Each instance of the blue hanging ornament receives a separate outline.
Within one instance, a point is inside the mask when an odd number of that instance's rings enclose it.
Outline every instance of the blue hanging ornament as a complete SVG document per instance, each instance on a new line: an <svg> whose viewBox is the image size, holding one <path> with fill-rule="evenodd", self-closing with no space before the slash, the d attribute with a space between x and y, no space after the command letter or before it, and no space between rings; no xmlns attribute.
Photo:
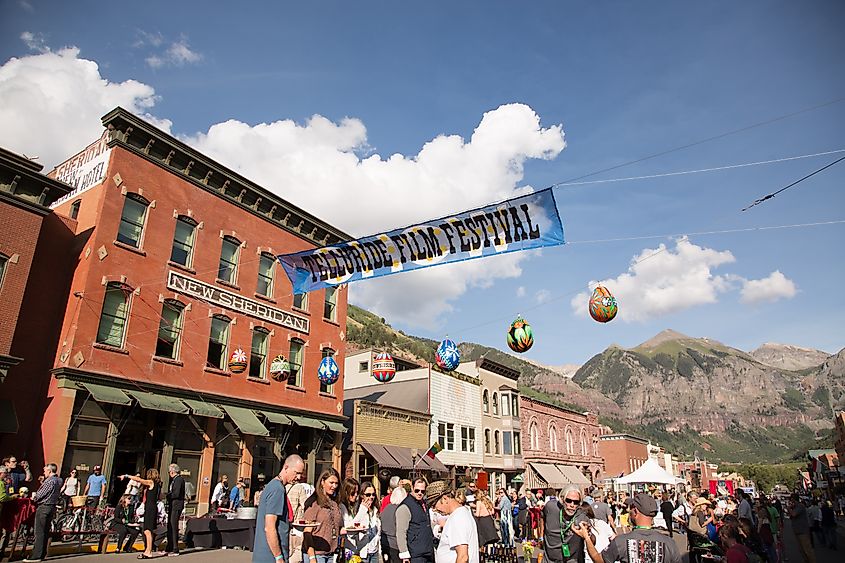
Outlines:
<svg viewBox="0 0 845 563"><path fill-rule="evenodd" d="M323 357L318 369L318 377L321 382L326 385L331 385L337 382L339 378L339 366L332 356Z"/></svg>
<svg viewBox="0 0 845 563"><path fill-rule="evenodd" d="M446 337L439 345L435 354L435 360L437 365L442 369L446 371L452 371L456 369L460 362L460 352L456 343Z"/></svg>

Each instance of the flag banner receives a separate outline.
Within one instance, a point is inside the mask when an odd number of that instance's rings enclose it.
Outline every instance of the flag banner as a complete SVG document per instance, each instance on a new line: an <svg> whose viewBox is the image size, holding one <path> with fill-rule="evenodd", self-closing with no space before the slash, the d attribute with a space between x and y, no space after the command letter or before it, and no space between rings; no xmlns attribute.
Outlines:
<svg viewBox="0 0 845 563"><path fill-rule="evenodd" d="M440 446L439 442L435 442L430 448L426 454L426 456L432 459L434 459L438 453L442 451L443 450L442 446Z"/></svg>
<svg viewBox="0 0 845 563"><path fill-rule="evenodd" d="M563 226L557 210L552 188L547 189L484 207L332 246L276 256L293 284L293 293L304 293L335 285L443 264L517 251L564 244Z"/></svg>

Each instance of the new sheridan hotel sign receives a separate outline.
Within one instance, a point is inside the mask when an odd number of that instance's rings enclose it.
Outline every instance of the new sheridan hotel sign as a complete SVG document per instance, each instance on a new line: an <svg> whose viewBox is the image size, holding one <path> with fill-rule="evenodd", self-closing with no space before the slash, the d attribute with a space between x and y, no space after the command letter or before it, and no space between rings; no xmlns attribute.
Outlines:
<svg viewBox="0 0 845 563"><path fill-rule="evenodd" d="M303 333L309 333L309 319L268 305L182 275L172 270L168 272L167 287L180 293L203 300L218 306Z"/></svg>

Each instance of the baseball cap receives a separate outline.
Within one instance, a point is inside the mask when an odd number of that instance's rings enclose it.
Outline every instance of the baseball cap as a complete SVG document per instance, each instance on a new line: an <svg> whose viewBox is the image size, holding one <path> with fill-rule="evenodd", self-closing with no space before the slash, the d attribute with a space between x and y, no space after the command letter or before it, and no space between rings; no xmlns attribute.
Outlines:
<svg viewBox="0 0 845 563"><path fill-rule="evenodd" d="M631 506L636 508L642 515L652 517L656 515L658 511L658 507L654 498L650 495L646 493L637 493L631 502Z"/></svg>
<svg viewBox="0 0 845 563"><path fill-rule="evenodd" d="M103 468L99 465L95 465L93 469L95 471L100 470Z"/></svg>

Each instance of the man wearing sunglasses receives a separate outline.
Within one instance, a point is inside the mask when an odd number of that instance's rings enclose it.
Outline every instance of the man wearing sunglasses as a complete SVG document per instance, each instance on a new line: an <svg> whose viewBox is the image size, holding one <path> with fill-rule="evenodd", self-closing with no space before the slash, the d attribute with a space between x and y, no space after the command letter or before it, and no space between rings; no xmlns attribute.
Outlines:
<svg viewBox="0 0 845 563"><path fill-rule="evenodd" d="M575 533L575 529L580 525L589 526L589 518L579 509L582 502L582 495L580 489L577 485L568 485L560 491L557 499L550 500L543 506L543 516L541 524L545 547L545 557L555 563L576 563L583 560L582 554L584 547L583 538Z"/></svg>
<svg viewBox="0 0 845 563"><path fill-rule="evenodd" d="M413 481L411 492L396 510L396 535L400 559L405 563L433 563L434 544L433 535L428 510L425 501L427 483L424 479L418 478Z"/></svg>

